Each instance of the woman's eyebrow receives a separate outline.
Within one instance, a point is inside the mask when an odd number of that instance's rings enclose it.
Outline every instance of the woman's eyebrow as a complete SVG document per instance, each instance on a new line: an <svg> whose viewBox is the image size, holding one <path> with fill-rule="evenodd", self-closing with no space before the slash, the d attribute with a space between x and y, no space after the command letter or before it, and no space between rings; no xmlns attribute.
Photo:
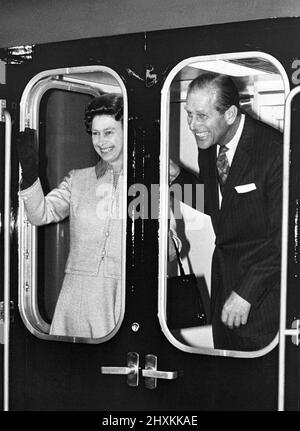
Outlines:
<svg viewBox="0 0 300 431"><path fill-rule="evenodd" d="M109 127L107 127L102 130L104 131L111 130L115 130L115 127L113 126ZM90 130L95 131L99 131L99 129L93 128Z"/></svg>

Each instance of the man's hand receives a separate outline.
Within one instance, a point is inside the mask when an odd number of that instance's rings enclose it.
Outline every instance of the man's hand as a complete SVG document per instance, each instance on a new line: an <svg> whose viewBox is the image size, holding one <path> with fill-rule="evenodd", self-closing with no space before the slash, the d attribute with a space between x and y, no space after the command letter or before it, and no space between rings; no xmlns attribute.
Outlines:
<svg viewBox="0 0 300 431"><path fill-rule="evenodd" d="M233 290L229 297L226 301L223 307L221 318L222 322L227 326L231 328L235 327L239 327L241 324L244 325L247 323L249 312L250 312L251 304L236 293Z"/></svg>
<svg viewBox="0 0 300 431"><path fill-rule="evenodd" d="M176 178L179 175L180 171L180 167L171 159L170 158L169 165L169 183L171 184Z"/></svg>

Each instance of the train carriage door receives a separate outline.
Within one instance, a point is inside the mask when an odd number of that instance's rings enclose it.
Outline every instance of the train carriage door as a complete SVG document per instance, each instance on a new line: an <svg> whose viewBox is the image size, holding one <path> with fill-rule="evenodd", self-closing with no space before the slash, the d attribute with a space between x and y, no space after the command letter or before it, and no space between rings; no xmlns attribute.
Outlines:
<svg viewBox="0 0 300 431"><path fill-rule="evenodd" d="M126 133L127 117L126 92L116 74L108 68L98 66L64 69L60 69L43 72L31 80L25 89L21 100L20 119L21 131L28 127L35 130L39 145L39 178L45 194L57 186L75 168L88 168L96 165L98 158L92 145L90 136L85 132L83 116L85 108L94 97L108 93L124 94L125 137ZM19 246L20 268L19 291L19 305L22 318L29 330L38 337L48 339L75 340L83 338L82 342L92 343L96 340L75 333L71 336L63 333L53 336L48 333L64 277L64 272L69 251L70 231L69 218L37 228L28 222L24 208L24 202L20 197L20 222L19 226L20 240ZM121 311L119 320L111 332L99 337L98 342L111 338L119 328L124 312L124 259L120 272L123 284L120 302ZM113 222L108 222L104 225L108 232L114 228ZM125 240L119 243L122 257L124 254ZM81 271L89 272L85 266ZM121 215L121 223L126 219ZM94 218L102 217L97 213ZM126 151L124 151L124 160L126 160ZM101 210L96 206L96 212ZM73 272L80 272L79 268ZM125 188L120 191L124 194ZM126 230L124 225L122 231Z"/></svg>
<svg viewBox="0 0 300 431"><path fill-rule="evenodd" d="M111 412L115 410L130 411L162 411L277 410L278 334L259 351L239 351L214 349L208 312L208 324L184 328L171 328L167 316L167 282L169 277L178 275L178 267L168 260L169 216L168 186L169 150L173 157L182 157L192 172L195 168L193 153L187 150L186 121L177 128L177 118L181 120L187 82L207 68L217 66L243 72L237 78L245 109L251 109L258 99L263 100L260 116L266 116L278 129L282 128L284 98L289 94L289 82L281 63L264 52L274 52L274 38L284 39L286 32L277 19L271 38L266 38L264 25L259 23L184 29L90 40L80 40L36 47L32 63L16 65L10 69L10 88L21 108L20 131L29 126L38 132L41 167L41 180L46 191L56 186L69 169L91 167L95 162L89 148L90 141L83 131L81 110L91 97L102 92L122 92L125 101L124 117L125 137L128 159L124 156L124 166L128 168L126 189L123 196L126 202L122 241L122 296L120 317L113 330L105 337L91 338L50 334L49 330L63 275L64 265L68 252L68 220L58 226L34 227L27 220L22 202L16 202L15 209L19 211L18 237L14 242L12 258L13 295L19 302L11 333L12 367L10 390L10 410L65 410ZM180 222L179 236L183 239L182 258L185 271L195 268L197 280L209 297L209 265L214 236L209 219L201 212L203 192L200 187L200 211L194 212L180 205L179 210L186 213L185 223ZM273 92L280 101L273 110ZM261 46L262 52L245 50ZM266 91L258 90L263 81ZM197 258L201 247L203 259Z"/></svg>
<svg viewBox="0 0 300 431"><path fill-rule="evenodd" d="M237 407L236 394L241 391L244 395L238 403L238 408L256 408L274 387L274 383L270 378L270 366L276 354L277 337L258 352L222 351L213 348L209 324L204 327L185 328L181 333L168 327L165 314L166 281L169 274L164 271L168 253L166 246L167 230L165 220L168 202L165 193L168 158L165 152L172 131L170 118L175 119L173 94L177 94L178 80L169 92L169 77L165 82L160 100L158 87L151 88L139 83L134 85L129 103L136 103L140 111L128 131L128 140L132 139L136 153L130 166L132 170L140 168L128 190L128 196L134 198L125 210L130 220L131 235L135 256L123 284L123 294L127 295L122 307L122 317L113 332L100 339L51 335L49 330L62 279L62 274L68 250L68 226L61 224L35 228L27 221L23 206L20 200L19 245L20 276L19 283L19 309L23 322L40 349L39 354L44 356L45 362L36 372L41 378L46 370L49 394L56 394L51 401L52 408L58 409L58 400L71 388L69 397L62 402L63 407L71 405L85 378L89 382L77 399L77 409L119 409L121 400L113 395L118 393L127 410L192 410L196 409L207 410L229 409ZM21 130L28 126L38 131L41 166L41 180L45 190L54 188L71 167L83 167L79 162L95 163L90 154L81 155L82 147L76 147L74 136L83 142L75 107L86 104L89 99L100 91L114 91L121 89L125 99L127 92L112 71L99 66L85 68L45 71L31 80L24 92L21 101ZM209 279L209 256L214 239L209 219L202 218L195 229L186 230L188 241L205 232L206 261L202 260L205 281ZM200 68L208 67L206 61L215 64L216 58L197 57L180 65L186 69L181 74L187 79ZM153 148L153 142L159 142L160 135L162 139L160 149L160 220L150 218L158 207L157 195L152 197L152 178L158 178L158 147ZM284 80L272 69L271 78L265 78L273 91L277 91L281 100L286 87ZM264 65L262 54L250 53L224 55L224 59L240 61L245 69L247 60L258 57ZM254 376L258 365L268 382L259 397L255 396L261 376ZM52 367L46 351L55 363L56 357L60 357L63 371ZM260 80L254 80L252 76L246 81L251 91ZM147 253L150 236L158 239L155 244L151 243L151 254ZM224 399L224 388L235 388L228 397ZM47 396L43 392L40 403L45 410ZM52 381L62 375L61 385L52 386ZM69 126L68 111L77 119ZM267 402L274 406L276 390ZM159 280L155 278L157 262L159 265ZM161 100L161 122L157 120ZM124 254L123 264L132 257ZM55 342L55 347L51 353L49 344ZM38 391L39 385L35 379L33 387ZM147 213L147 201L153 205ZM237 379L244 383L237 389ZM191 391L195 395L191 398L185 395ZM184 100L183 94L179 94L178 100ZM30 396L33 400L35 395L31 389ZM237 374L232 378L233 366ZM192 267L195 261L191 252ZM181 240L183 230L178 230ZM88 142L84 142L84 148L88 148ZM187 263L184 259L183 264L187 270ZM172 74L179 77L176 70ZM153 104L145 104L146 99ZM193 68L190 63L199 65ZM68 353L73 357L71 363ZM32 405L38 405L36 399Z"/></svg>

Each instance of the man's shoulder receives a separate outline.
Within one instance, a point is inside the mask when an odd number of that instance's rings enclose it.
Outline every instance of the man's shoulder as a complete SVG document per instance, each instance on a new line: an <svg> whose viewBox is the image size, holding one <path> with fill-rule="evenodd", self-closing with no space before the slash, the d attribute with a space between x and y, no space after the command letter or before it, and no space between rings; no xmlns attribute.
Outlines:
<svg viewBox="0 0 300 431"><path fill-rule="evenodd" d="M278 142L278 143L282 144L283 138L283 133L279 130L273 126L262 121L258 119L252 118L249 114L245 114L246 116L246 123L248 127L252 128L254 132L262 136L262 137L266 137L273 140Z"/></svg>
<svg viewBox="0 0 300 431"><path fill-rule="evenodd" d="M245 127L247 127L247 132L250 137L251 146L252 152L259 156L269 159L282 155L283 149L283 133L279 130L264 122L253 118L247 114L246 119Z"/></svg>

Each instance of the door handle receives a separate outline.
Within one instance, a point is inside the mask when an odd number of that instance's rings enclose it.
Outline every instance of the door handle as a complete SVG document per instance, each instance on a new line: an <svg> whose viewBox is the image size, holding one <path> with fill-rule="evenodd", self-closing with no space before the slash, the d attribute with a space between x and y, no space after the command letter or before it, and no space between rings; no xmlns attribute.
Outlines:
<svg viewBox="0 0 300 431"><path fill-rule="evenodd" d="M128 352L127 357L127 366L124 367L120 366L101 366L101 373L103 374L122 375L126 375L127 377L127 384L130 386L138 386L139 368L139 354L135 352Z"/></svg>
<svg viewBox="0 0 300 431"><path fill-rule="evenodd" d="M119 375L123 375L127 376L127 384L134 387L138 386L139 382L139 354L135 352L128 352L127 357L127 366L101 366L100 370L102 374ZM165 371L157 370L157 357L151 354L145 355L145 369L142 369L142 375L145 379L145 387L149 389L155 389L157 386L157 379L173 380L178 377L178 371Z"/></svg>
<svg viewBox="0 0 300 431"><path fill-rule="evenodd" d="M143 369L142 372L142 376L145 377L153 378L158 379L166 379L170 380L175 379L178 377L178 373L175 371L163 371L148 369Z"/></svg>
<svg viewBox="0 0 300 431"><path fill-rule="evenodd" d="M149 389L155 389L157 386L157 379L162 379L173 380L177 378L178 376L178 372L176 371L163 371L157 370L157 358L155 355L149 354L145 356L145 369L142 370L142 376L145 377L145 387Z"/></svg>
<svg viewBox="0 0 300 431"><path fill-rule="evenodd" d="M133 374L134 372L134 368L126 367L118 367L102 366L101 369L102 374L107 374L122 375L126 375Z"/></svg>

